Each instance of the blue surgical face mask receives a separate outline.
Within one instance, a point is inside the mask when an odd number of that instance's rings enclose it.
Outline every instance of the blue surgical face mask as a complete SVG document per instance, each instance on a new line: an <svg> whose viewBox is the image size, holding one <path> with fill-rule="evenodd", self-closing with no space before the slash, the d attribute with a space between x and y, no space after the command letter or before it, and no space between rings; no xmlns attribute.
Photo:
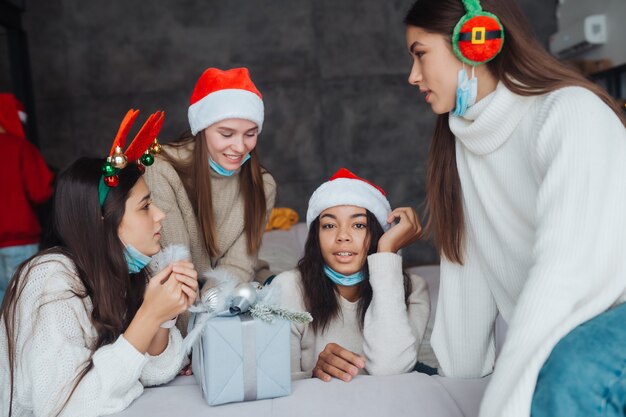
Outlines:
<svg viewBox="0 0 626 417"><path fill-rule="evenodd" d="M468 80L467 73L464 66L458 71L458 84L456 94L456 106L453 112L453 116L463 116L469 107L475 103L477 95L477 80L474 75L474 67L472 67L472 78Z"/></svg>
<svg viewBox="0 0 626 417"><path fill-rule="evenodd" d="M362 271L357 272L351 275L344 275L339 273L335 271L325 264L324 267L324 272L327 277L333 282L338 285L345 286L353 286L363 281L365 277Z"/></svg>
<svg viewBox="0 0 626 417"><path fill-rule="evenodd" d="M217 164L209 155L209 164L211 168L212 169L220 175L223 176L229 177L236 173L238 171L236 170L228 170L224 169L221 165ZM247 162L250 158L250 154L248 153L244 158L240 165L241 166Z"/></svg>
<svg viewBox="0 0 626 417"><path fill-rule="evenodd" d="M151 261L151 257L143 254L136 249L131 245L126 245L124 253L125 257L128 267L130 273L137 273L143 269Z"/></svg>

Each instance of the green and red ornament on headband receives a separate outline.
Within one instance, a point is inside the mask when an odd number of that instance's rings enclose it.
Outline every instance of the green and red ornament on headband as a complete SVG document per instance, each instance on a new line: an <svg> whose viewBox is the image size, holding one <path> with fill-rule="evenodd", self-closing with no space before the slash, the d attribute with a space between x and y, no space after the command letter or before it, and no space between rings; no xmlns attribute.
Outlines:
<svg viewBox="0 0 626 417"><path fill-rule="evenodd" d="M504 29L499 19L493 14L482 10L479 0L462 0L467 13L460 19L454 29L452 37L453 48L454 52L459 59L465 63L474 66L488 62L494 58L501 50L504 42Z"/></svg>
<svg viewBox="0 0 626 417"><path fill-rule="evenodd" d="M138 115L139 110L130 109L121 123L108 156L102 167L102 174L98 189L100 206L102 206L106 198L111 187L116 187L119 183L118 171L126 167L128 163L136 163L142 172L144 171L146 166L151 166L154 162L154 155L161 153L161 146L158 142L157 137L163 124L164 118L164 111L158 111L150 115L125 152L121 151L124 147L128 134Z"/></svg>

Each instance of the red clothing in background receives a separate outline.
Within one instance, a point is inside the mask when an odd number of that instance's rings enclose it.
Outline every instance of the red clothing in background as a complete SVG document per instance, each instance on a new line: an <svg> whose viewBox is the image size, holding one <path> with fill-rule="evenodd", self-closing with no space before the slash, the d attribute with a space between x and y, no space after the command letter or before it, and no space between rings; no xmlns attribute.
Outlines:
<svg viewBox="0 0 626 417"><path fill-rule="evenodd" d="M0 151L3 156L0 163L0 248L39 243L41 230L33 206L44 202L51 197L53 175L36 147L28 140L6 133L0 133Z"/></svg>

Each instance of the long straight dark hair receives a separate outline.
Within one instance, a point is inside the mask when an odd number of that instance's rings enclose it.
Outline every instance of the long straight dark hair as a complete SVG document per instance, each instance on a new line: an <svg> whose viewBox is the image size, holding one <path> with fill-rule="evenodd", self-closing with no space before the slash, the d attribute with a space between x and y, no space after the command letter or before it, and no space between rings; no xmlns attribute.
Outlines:
<svg viewBox="0 0 626 417"><path fill-rule="evenodd" d="M52 228L46 248L19 266L8 287L0 312L7 335L7 347L11 385L9 416L12 415L13 394L16 360L16 313L22 293L28 284L30 271L43 263L57 261L40 259L43 255L54 254L64 255L73 262L84 290L68 292L67 297L90 298L93 308L90 319L97 333L96 341L91 348L92 354L102 346L113 343L126 329L143 301L143 296L148 278L148 273L144 269L137 274L130 275L124 256L124 247L118 236L118 229L125 211L125 204L131 190L142 175L136 164L130 164L119 172L119 185L110 189L102 209L99 202L98 189L104 159L80 158L59 175L53 201ZM82 379L94 367L90 356L76 376L74 385L57 414L61 413ZM33 326L37 326L37 320L33 320ZM48 301L59 302L63 300Z"/></svg>
<svg viewBox="0 0 626 417"><path fill-rule="evenodd" d="M573 86L583 87L593 92L616 113L626 127L626 119L616 102L611 98L607 92L572 69L566 66L550 55L538 42L524 14L514 0L480 0L483 9L494 14L500 19L505 31L505 40L502 50L498 56L486 64L490 73L511 91L522 96L531 96L545 94L564 87ZM460 180L456 165L455 140L448 123L448 113L439 115L428 158L426 211L428 220L425 229L427 234L432 237L441 255L454 262L462 264L465 229ZM418 27L428 32L440 34L450 39L456 24L466 12L461 0L417 0L407 14L404 21L406 25Z"/></svg>
<svg viewBox="0 0 626 417"><path fill-rule="evenodd" d="M209 153L205 138L204 131L200 131L194 137L189 130L176 142L167 144L175 148L188 146L190 142L194 142L194 150L188 160L179 160L167 152L167 146L162 155L174 168L181 179L199 222L205 248L210 257L214 259L219 255L217 245L216 227L213 214L213 206L211 190L210 171L208 163ZM269 172L260 164L258 151L256 147L250 153L251 159L242 166L238 175L240 183L241 193L244 199L244 229L246 236L248 252L252 254L259 251L265 226L267 205L264 186L263 174Z"/></svg>
<svg viewBox="0 0 626 417"><path fill-rule="evenodd" d="M314 319L311 325L314 332L324 332L332 320L337 317L340 312L338 297L339 293L336 285L324 276L324 262L319 241L319 227L320 222L318 217L311 223L305 246L303 258L299 261L297 267L302 278L303 296L306 309L310 312ZM360 329L363 329L365 314L371 302L373 294L371 285L369 281L369 270L366 261L361 268L365 278L359 285L358 302L357 310L360 322ZM384 232L377 219L370 211L366 211L367 217L367 226L369 242L368 255L376 253L379 239ZM404 280L405 300L409 297L411 289L409 277L404 274Z"/></svg>

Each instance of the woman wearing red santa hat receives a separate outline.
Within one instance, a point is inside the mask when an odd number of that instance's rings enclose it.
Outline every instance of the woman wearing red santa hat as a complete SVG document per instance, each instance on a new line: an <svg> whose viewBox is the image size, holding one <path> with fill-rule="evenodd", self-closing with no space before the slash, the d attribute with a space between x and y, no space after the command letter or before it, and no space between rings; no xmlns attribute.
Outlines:
<svg viewBox="0 0 626 417"><path fill-rule="evenodd" d="M163 223L163 240L165 244L180 243L190 248L193 263L199 271L205 271L218 266L230 272L243 282L255 280L264 281L270 274L257 257L265 224L274 205L276 185L271 175L261 166L256 148L257 139L263 127L264 111L262 96L252 81L247 68L237 68L224 71L210 67L200 77L191 96L188 114L191 132L180 141L163 146L163 153L157 157L153 169L145 174L155 201L167 215Z"/></svg>
<svg viewBox="0 0 626 417"><path fill-rule="evenodd" d="M35 146L25 138L21 119L26 117L21 104L11 93L2 93L0 97L0 148L3 154L3 161L0 165L0 190L4 203L0 205L0 303L1 303L11 277L19 264L37 252L41 229L33 206L43 203L51 197L53 175Z"/></svg>
<svg viewBox="0 0 626 417"><path fill-rule="evenodd" d="M402 258L396 252L417 239L421 232L421 226L414 210L406 207L392 209L382 189L342 168L314 192L310 199L307 214L308 235L303 258L299 261L297 269L281 273L274 280L271 286L279 286L283 305L296 311L309 311L315 319L311 324L292 324L291 350L292 374L293 379L313 376L329 382L334 376L347 382L360 373L384 375L408 372L414 369L430 312L429 298L425 281L417 275L407 276L402 269Z"/></svg>

